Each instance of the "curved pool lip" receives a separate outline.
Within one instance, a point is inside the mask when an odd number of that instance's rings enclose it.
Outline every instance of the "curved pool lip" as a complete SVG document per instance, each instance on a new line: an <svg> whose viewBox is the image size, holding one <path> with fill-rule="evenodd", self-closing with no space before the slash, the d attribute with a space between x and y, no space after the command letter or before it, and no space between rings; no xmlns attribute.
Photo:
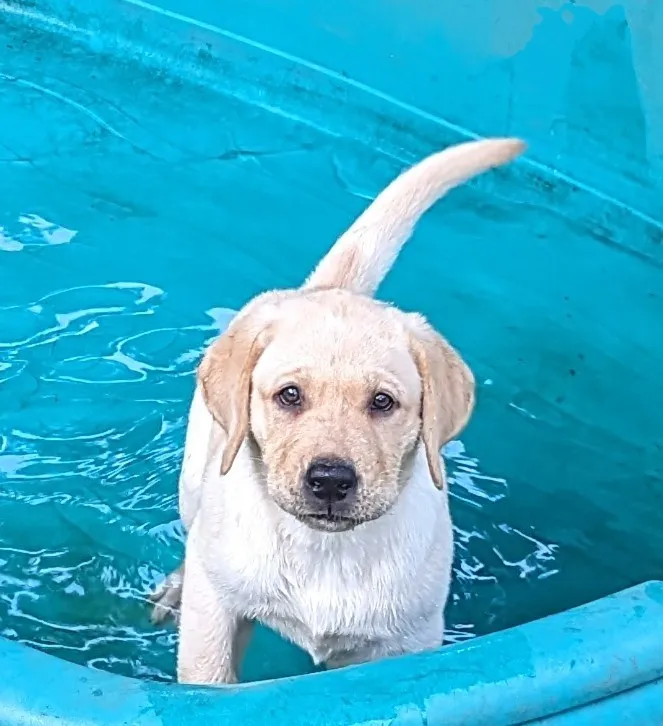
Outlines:
<svg viewBox="0 0 663 726"><path fill-rule="evenodd" d="M88 724L151 726L241 723L245 726L263 724L270 719L293 726L335 726L391 724L398 726L508 726L527 723L619 723L659 724L663 715L663 582L649 582L586 605L524 625L429 653L385 660L371 664L276 681L217 688L197 688L139 681L74 665L13 642L0 639L0 725L7 726L34 724L69 726Z"/></svg>

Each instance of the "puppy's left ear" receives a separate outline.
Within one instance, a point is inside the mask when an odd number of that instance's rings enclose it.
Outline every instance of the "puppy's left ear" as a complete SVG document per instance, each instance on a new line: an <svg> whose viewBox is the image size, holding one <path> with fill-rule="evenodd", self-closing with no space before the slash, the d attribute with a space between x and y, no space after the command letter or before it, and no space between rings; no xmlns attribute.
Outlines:
<svg viewBox="0 0 663 726"><path fill-rule="evenodd" d="M422 387L421 417L422 421L422 440L424 444L431 477L438 488L443 488L444 480L440 458L440 452L443 446L461 432L466 425L474 408L475 396L475 382L472 372L452 346L430 326L422 315L408 315L411 338L411 351L421 379Z"/></svg>

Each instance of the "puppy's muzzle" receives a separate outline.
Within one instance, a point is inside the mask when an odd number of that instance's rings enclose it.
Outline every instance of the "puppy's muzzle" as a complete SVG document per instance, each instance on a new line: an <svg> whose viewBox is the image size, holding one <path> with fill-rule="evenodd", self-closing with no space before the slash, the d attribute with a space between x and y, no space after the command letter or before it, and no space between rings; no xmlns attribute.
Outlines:
<svg viewBox="0 0 663 726"><path fill-rule="evenodd" d="M358 485L358 479L356 471L353 465L346 461L335 459L316 459L311 464L305 474L304 479L305 494L311 505L315 506L316 510L321 510L333 514L339 511L353 499Z"/></svg>

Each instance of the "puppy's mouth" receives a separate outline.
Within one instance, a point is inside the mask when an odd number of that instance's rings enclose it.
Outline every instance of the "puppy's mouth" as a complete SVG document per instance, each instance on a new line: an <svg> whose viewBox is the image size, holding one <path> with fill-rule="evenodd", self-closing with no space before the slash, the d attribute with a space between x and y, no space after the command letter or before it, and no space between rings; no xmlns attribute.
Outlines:
<svg viewBox="0 0 663 726"><path fill-rule="evenodd" d="M313 529L329 532L341 532L351 530L363 522L355 518L341 515L329 511L322 513L305 513L300 515L299 519L304 523Z"/></svg>

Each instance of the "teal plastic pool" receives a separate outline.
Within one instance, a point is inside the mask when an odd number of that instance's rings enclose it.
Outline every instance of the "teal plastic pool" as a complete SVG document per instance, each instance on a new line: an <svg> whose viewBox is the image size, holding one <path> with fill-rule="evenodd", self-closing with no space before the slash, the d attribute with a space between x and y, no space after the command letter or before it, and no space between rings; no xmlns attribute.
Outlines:
<svg viewBox="0 0 663 726"><path fill-rule="evenodd" d="M662 64L663 9L645 2L492 0L336 3L248 1L235 5L204 0L160 0L159 7L135 0L0 0L0 620L0 726L251 723L352 725L661 724L663 715L663 528L661 524L663 481L663 244L663 86L656 81ZM150 625L145 595L181 556L182 540L176 512L176 480L195 365L203 349L244 302L267 287L296 286L363 207L401 168L444 146L474 135L520 135L531 144L527 158L454 192L426 217L379 294L406 309L421 310L464 353L479 381L479 404L469 429L446 449L458 546L446 645L440 652L316 674L306 656L266 631L257 632L242 673L247 685L211 691L173 685L175 631Z"/></svg>

